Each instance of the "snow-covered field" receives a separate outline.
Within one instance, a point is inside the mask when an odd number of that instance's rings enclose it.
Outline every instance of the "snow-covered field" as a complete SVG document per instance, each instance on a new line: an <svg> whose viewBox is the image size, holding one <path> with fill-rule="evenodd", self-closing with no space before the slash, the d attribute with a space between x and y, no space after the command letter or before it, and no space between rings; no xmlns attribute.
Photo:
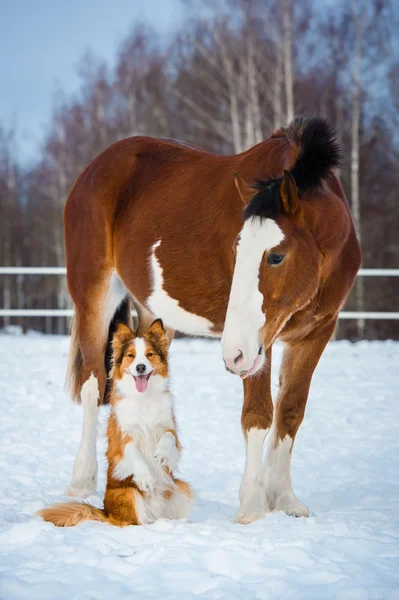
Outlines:
<svg viewBox="0 0 399 600"><path fill-rule="evenodd" d="M2 411L0 430L1 473L0 542L0 600L117 599L237 599L354 600L399 598L399 467L398 444L399 402L399 343L330 343L315 374L305 421L298 435L293 458L293 481L295 493L312 509L310 518L297 519L276 512L249 526L233 524L244 461L244 447L240 427L241 381L223 370L220 343L198 340L174 341L172 355L172 388L185 451L180 473L196 488L197 500L190 521L160 521L150 526L119 529L99 523L87 523L75 528L57 529L34 516L34 512L44 505L61 499L68 483L80 437L81 408L71 404L62 391L68 344L67 338L36 336L4 336L0 336L0 394ZM102 408L99 440L100 466L99 498L93 500L100 506L105 483L104 435L107 410ZM276 365L281 359L281 346L273 353Z"/></svg>

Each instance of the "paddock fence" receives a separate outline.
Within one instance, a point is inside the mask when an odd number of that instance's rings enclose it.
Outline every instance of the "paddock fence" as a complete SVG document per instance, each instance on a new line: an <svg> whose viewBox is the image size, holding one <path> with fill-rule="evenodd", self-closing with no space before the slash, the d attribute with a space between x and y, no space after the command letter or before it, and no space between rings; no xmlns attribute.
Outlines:
<svg viewBox="0 0 399 600"><path fill-rule="evenodd" d="M73 317L73 309L22 309L0 308L0 317ZM47 275L66 276L66 267L0 267L0 275ZM369 311L342 311L338 314L340 319L350 319L355 320L359 319L370 320L399 320L399 312ZM399 277L399 269L365 269L359 269L358 277Z"/></svg>

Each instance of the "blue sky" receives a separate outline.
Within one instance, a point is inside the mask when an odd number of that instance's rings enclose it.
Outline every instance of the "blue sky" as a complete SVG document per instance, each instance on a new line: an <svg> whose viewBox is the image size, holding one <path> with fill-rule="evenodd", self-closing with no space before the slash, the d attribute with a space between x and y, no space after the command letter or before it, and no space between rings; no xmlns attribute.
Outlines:
<svg viewBox="0 0 399 600"><path fill-rule="evenodd" d="M18 134L18 153L23 161L29 161L35 157L35 152L43 136L51 109L53 95L58 86L69 94L78 88L77 66L86 49L91 48L96 55L112 63L121 40L126 36L132 25L141 22L146 22L165 35L179 25L183 15L182 3L177 0L0 0L0 78L2 92L0 96L0 123L5 125L16 122Z"/></svg>

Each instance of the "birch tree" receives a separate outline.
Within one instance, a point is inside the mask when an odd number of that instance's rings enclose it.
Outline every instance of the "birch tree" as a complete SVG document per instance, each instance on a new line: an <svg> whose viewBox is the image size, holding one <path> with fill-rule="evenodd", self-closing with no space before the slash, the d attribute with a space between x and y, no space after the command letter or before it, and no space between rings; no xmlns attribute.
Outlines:
<svg viewBox="0 0 399 600"><path fill-rule="evenodd" d="M355 0L353 0L352 9L353 22L355 30L355 38L353 64L352 84L353 88L352 95L352 116L351 139L351 192L352 212L359 243L362 244L361 219L359 189L359 138L360 116L361 75L362 55L362 49L364 9L358 9ZM364 311L364 281L362 277L358 277L356 284L356 309L361 312ZM358 336L361 340L364 336L365 322L362 317L357 320Z"/></svg>
<svg viewBox="0 0 399 600"><path fill-rule="evenodd" d="M291 122L294 117L294 100L293 77L292 54L292 13L293 7L292 0L283 0L283 53L284 73L284 77L286 101L286 117L287 123Z"/></svg>

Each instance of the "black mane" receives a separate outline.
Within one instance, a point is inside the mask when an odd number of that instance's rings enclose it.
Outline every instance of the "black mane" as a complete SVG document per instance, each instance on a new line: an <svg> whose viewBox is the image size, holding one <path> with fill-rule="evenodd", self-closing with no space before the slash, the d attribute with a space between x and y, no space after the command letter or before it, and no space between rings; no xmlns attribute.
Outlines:
<svg viewBox="0 0 399 600"><path fill-rule="evenodd" d="M299 195L317 189L321 184L323 180L328 179L333 168L341 166L341 149L333 131L328 123L324 118L316 117L311 118L297 117L289 126L281 131L298 151L298 155L295 163L290 172L294 178L297 186ZM283 213L279 194L282 177L277 179L257 180L252 186L256 193L245 209L244 214L245 220L251 217L270 218L274 219Z"/></svg>

